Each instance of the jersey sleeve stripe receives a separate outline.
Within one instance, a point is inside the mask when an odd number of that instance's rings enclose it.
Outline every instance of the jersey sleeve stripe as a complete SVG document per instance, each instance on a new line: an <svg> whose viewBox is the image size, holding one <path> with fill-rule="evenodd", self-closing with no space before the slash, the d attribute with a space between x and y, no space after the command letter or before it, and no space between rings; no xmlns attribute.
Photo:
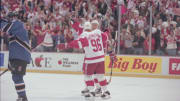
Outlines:
<svg viewBox="0 0 180 101"><path fill-rule="evenodd" d="M12 26L13 25L12 21L11 23L9 23L3 28L3 32L8 32Z"/></svg>
<svg viewBox="0 0 180 101"><path fill-rule="evenodd" d="M31 50L31 48L28 44L16 37L12 37L9 39L9 43L16 42L26 49L30 52Z"/></svg>
<svg viewBox="0 0 180 101"><path fill-rule="evenodd" d="M82 45L80 41L78 41L79 48L81 49L82 47Z"/></svg>
<svg viewBox="0 0 180 101"><path fill-rule="evenodd" d="M100 55L102 56L98 56L89 58L86 57L85 60L93 60L97 59L104 58L104 55Z"/></svg>

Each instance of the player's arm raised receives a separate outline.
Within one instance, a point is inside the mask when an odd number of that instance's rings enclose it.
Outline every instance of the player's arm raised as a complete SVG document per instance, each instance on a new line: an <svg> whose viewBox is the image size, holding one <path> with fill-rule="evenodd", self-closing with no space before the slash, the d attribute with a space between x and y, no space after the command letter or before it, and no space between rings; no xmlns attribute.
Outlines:
<svg viewBox="0 0 180 101"><path fill-rule="evenodd" d="M61 49L74 48L80 49L85 47L89 46L89 45L88 41L86 37L82 38L77 39L79 40L74 40L69 43L62 43L58 45L58 48Z"/></svg>
<svg viewBox="0 0 180 101"><path fill-rule="evenodd" d="M89 46L89 45L88 41L86 37L82 38L78 39L80 40L75 40L67 44L67 47L70 48L78 48L79 49Z"/></svg>

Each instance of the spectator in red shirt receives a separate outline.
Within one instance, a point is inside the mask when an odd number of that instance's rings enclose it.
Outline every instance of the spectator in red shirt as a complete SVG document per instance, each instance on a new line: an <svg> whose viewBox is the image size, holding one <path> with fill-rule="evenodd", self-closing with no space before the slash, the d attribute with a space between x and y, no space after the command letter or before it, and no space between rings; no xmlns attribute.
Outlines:
<svg viewBox="0 0 180 101"><path fill-rule="evenodd" d="M146 36L146 38L144 42L144 53L147 54L148 54L150 45L149 44L149 36ZM155 52L155 41L154 37L152 37L151 46L151 54L154 54Z"/></svg>
<svg viewBox="0 0 180 101"><path fill-rule="evenodd" d="M69 43L74 40L74 38L72 34L72 32L68 26L66 26L64 32L66 42ZM67 52L73 52L73 49L71 48L67 49L64 50Z"/></svg>
<svg viewBox="0 0 180 101"><path fill-rule="evenodd" d="M34 28L34 32L37 36L37 43L38 45L42 43L44 38L44 33L43 33L41 25L40 26L40 21L38 21L35 26Z"/></svg>
<svg viewBox="0 0 180 101"><path fill-rule="evenodd" d="M67 26L66 26L64 31L66 42L68 43L74 40L74 37L73 37L71 29Z"/></svg>
<svg viewBox="0 0 180 101"><path fill-rule="evenodd" d="M111 0L111 7L112 11L116 11L115 10L117 6L117 0Z"/></svg>
<svg viewBox="0 0 180 101"><path fill-rule="evenodd" d="M73 25L72 23L72 28L73 28L78 32L78 36L79 34L80 36L83 31L82 23L82 19L78 18L76 20L75 18Z"/></svg>

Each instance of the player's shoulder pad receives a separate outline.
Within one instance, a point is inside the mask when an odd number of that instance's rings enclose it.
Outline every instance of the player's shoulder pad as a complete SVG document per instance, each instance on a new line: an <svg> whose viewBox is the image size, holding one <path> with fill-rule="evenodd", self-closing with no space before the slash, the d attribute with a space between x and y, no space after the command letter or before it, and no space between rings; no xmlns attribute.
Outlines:
<svg viewBox="0 0 180 101"><path fill-rule="evenodd" d="M1 29L6 25L9 23L5 20L3 19L0 19L0 27Z"/></svg>
<svg viewBox="0 0 180 101"><path fill-rule="evenodd" d="M95 30L101 32L101 30L99 29L97 29Z"/></svg>
<svg viewBox="0 0 180 101"><path fill-rule="evenodd" d="M2 23L6 22L7 24L8 22L8 20L1 18L0 21Z"/></svg>
<svg viewBox="0 0 180 101"><path fill-rule="evenodd" d="M13 20L14 25L18 28L24 28L24 23L19 20L15 20L14 22Z"/></svg>
<svg viewBox="0 0 180 101"><path fill-rule="evenodd" d="M88 32L84 32L78 37L83 38L88 36Z"/></svg>
<svg viewBox="0 0 180 101"><path fill-rule="evenodd" d="M13 23L15 23L19 25L24 25L24 23L22 21L18 20L14 20Z"/></svg>
<svg viewBox="0 0 180 101"><path fill-rule="evenodd" d="M102 31L98 29L94 29L96 30L92 31L98 34L101 34L102 32Z"/></svg>
<svg viewBox="0 0 180 101"><path fill-rule="evenodd" d="M0 19L0 28L3 32L7 32L9 28L10 29L12 25L12 24L13 23L5 19Z"/></svg>

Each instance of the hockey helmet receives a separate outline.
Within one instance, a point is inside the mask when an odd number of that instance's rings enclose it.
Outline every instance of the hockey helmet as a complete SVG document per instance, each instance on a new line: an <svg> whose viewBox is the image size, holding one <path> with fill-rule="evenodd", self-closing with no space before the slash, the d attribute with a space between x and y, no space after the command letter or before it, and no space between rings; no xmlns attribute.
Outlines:
<svg viewBox="0 0 180 101"><path fill-rule="evenodd" d="M91 24L95 24L99 25L99 22L97 20L93 20L91 23Z"/></svg>
<svg viewBox="0 0 180 101"><path fill-rule="evenodd" d="M91 30L91 24L88 20L87 22L85 22L83 27L85 31L86 30L88 29Z"/></svg>

